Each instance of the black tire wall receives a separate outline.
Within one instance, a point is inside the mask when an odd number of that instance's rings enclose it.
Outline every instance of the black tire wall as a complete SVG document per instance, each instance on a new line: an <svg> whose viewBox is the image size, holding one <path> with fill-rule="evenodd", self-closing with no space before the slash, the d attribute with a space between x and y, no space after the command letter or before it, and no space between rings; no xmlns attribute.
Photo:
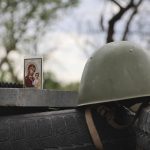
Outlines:
<svg viewBox="0 0 150 150"><path fill-rule="evenodd" d="M57 150L55 149L62 150L95 150L95 146L94 146L87 127L85 120L84 110L77 110L73 109L71 110L67 110L48 112L36 113L28 114L22 115L24 114L10 116L10 115L0 117L0 150ZM121 130L115 129L108 125L104 118L100 117L95 110L92 111L95 124L100 135L104 146L104 150L135 150L135 140L134 142L135 136L133 130L130 128ZM123 116L128 116L127 114ZM124 111L123 115L126 112Z"/></svg>
<svg viewBox="0 0 150 150"><path fill-rule="evenodd" d="M139 116L135 126L136 134L137 134L136 138L137 136L137 150L150 150L150 105L142 109L142 111Z"/></svg>
<svg viewBox="0 0 150 150"><path fill-rule="evenodd" d="M17 83L10 83L4 82L0 82L0 88L23 88L23 84Z"/></svg>
<svg viewBox="0 0 150 150"><path fill-rule="evenodd" d="M36 113L24 115L1 117L0 122L0 150L41 150L62 149L60 150L67 149L90 149L92 150L94 147L91 142L91 140L84 120L84 116L80 113L75 110L69 110L69 111L47 112L40 113Z"/></svg>

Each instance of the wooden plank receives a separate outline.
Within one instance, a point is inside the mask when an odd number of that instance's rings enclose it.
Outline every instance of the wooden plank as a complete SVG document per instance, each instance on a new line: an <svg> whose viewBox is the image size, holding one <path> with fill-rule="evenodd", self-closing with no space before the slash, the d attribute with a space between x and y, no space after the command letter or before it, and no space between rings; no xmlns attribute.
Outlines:
<svg viewBox="0 0 150 150"><path fill-rule="evenodd" d="M23 88L0 88L0 106L23 106L23 107L27 106L36 107L76 107L77 105L77 92L71 91L60 91L43 89L43 90Z"/></svg>

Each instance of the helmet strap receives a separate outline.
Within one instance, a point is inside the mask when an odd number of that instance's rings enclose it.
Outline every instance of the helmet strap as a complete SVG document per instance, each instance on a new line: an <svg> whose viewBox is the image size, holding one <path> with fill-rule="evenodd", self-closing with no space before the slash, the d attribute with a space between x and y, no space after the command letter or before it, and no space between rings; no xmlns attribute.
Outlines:
<svg viewBox="0 0 150 150"><path fill-rule="evenodd" d="M97 150L103 150L103 145L100 137L95 126L92 115L91 111L88 107L85 111L85 117L88 128L93 142Z"/></svg>

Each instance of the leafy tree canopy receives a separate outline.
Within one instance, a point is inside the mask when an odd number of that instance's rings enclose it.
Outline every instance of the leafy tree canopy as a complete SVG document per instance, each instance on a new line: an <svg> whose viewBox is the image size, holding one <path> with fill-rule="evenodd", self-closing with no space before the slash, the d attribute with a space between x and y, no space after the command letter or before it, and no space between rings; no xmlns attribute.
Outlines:
<svg viewBox="0 0 150 150"><path fill-rule="evenodd" d="M0 49L4 49L5 53L4 55L0 57L0 78L1 82L3 80L18 81L18 78L14 70L13 62L14 61L9 59L9 54L13 51L15 51L23 53L28 54L31 50L36 52L38 40L43 36L45 31L50 27L53 21L57 19L58 16L61 16L61 11L76 5L79 1L69 0L0 0L0 19L1 17L0 26ZM9 74L5 74L9 72Z"/></svg>

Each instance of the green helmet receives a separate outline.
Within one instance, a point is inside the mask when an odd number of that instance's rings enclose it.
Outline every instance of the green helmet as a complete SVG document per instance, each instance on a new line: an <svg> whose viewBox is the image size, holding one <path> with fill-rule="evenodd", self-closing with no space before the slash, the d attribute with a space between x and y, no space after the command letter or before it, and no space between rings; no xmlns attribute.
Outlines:
<svg viewBox="0 0 150 150"><path fill-rule="evenodd" d="M149 52L144 50L137 45L131 43L126 41L122 41L120 42L114 42L107 44L93 54L88 60L86 64L83 72L79 89L79 100L78 105L80 106L84 105L102 103L106 102L122 100L140 97L150 96L150 56Z"/></svg>

